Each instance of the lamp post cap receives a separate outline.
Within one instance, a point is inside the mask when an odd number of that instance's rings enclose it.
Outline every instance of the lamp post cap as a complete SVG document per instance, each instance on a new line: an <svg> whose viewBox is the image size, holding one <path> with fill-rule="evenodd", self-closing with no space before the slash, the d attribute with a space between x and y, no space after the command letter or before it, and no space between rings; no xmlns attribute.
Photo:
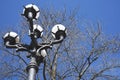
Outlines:
<svg viewBox="0 0 120 80"><path fill-rule="evenodd" d="M61 24L59 24L55 25L52 29L52 34L54 38L59 39L61 35L62 36L65 38L66 36L66 32L67 34L65 26Z"/></svg>
<svg viewBox="0 0 120 80"><path fill-rule="evenodd" d="M32 4L29 4L25 6L24 5L23 14L21 15L25 16L29 21L29 19L36 20L39 18L40 11L38 7L36 5Z"/></svg>

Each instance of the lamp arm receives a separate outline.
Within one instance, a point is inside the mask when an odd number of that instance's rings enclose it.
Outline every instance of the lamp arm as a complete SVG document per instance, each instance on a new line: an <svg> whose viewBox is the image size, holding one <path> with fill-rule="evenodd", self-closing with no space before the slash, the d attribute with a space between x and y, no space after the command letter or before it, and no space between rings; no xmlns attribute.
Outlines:
<svg viewBox="0 0 120 80"><path fill-rule="evenodd" d="M13 45L10 44L8 40L5 44L6 46L6 48L17 48L17 44Z"/></svg>
<svg viewBox="0 0 120 80"><path fill-rule="evenodd" d="M30 46L26 44L18 44L17 47L16 51L18 52L19 51L26 51L30 53L32 53L30 50Z"/></svg>
<svg viewBox="0 0 120 80"><path fill-rule="evenodd" d="M58 40L51 41L52 46L54 44L56 44L61 43L64 39L63 35L62 37L61 35L59 40Z"/></svg>
<svg viewBox="0 0 120 80"><path fill-rule="evenodd" d="M31 53L29 50L29 45L25 44L18 44L12 45L8 42L10 41L6 42L5 46L6 44L6 48L16 48L16 52L21 51L27 51Z"/></svg>
<svg viewBox="0 0 120 80"><path fill-rule="evenodd" d="M39 45L40 49L39 47L39 50L47 48L51 48L52 46L52 45L60 43L64 40L64 37L62 36L61 35L59 40L55 40L53 41L47 42L40 44Z"/></svg>

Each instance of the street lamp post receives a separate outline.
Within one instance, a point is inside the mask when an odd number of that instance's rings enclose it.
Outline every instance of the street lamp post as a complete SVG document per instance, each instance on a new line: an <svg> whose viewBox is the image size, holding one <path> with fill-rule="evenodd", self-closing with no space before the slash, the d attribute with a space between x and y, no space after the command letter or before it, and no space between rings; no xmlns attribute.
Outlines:
<svg viewBox="0 0 120 80"><path fill-rule="evenodd" d="M53 46L51 45L57 44L62 42L66 36L66 29L63 25L59 24L55 25L52 29L52 32L51 30L54 40L52 40L49 42L43 43L45 42L39 43L38 43L37 39L42 37L43 35L43 28L37 24L34 24L35 21L38 20L40 12L39 8L35 5L31 4L27 4L29 5L24 6L23 14L22 15L26 18L29 23L29 35L31 39L31 43L29 45L27 44L23 44L20 42L18 34L14 32L10 32L6 33L3 37L4 43L7 49L8 48L15 48L17 52L20 51L26 51L30 53L29 57L31 60L29 64L26 69L28 73L28 80L34 80L36 79L36 75L38 71L39 64L43 62L43 60L47 55L46 49L50 48Z"/></svg>

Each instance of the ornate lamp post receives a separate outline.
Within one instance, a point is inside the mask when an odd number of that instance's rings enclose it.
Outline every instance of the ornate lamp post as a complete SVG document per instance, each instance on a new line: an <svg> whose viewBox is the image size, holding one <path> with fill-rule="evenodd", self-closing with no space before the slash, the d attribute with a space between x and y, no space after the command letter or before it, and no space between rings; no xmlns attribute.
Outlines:
<svg viewBox="0 0 120 80"><path fill-rule="evenodd" d="M26 69L28 73L28 80L34 80L36 79L36 75L38 71L39 64L42 63L43 59L47 56L46 48L47 49L52 47L52 45L57 44L62 42L66 36L66 29L63 25L59 24L55 25L52 29L52 32L51 30L54 40L46 43L42 42L43 43L38 43L37 39L42 37L43 32L43 28L37 24L34 24L35 21L38 20L40 12L39 8L35 5L31 4L29 4L24 7L23 13L22 15L26 18L29 23L29 37L31 38L31 42L28 46L28 44L23 44L19 41L19 37L17 33L13 32L9 32L4 35L3 37L4 43L7 49L8 48L15 48L17 52L20 51L26 51L30 53L30 56L29 57L31 60L29 64Z"/></svg>

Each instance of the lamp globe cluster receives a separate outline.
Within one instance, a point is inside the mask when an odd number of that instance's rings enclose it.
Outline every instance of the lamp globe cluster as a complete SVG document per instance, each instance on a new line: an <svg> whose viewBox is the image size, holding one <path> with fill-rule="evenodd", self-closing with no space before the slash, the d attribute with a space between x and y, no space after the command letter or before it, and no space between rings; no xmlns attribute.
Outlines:
<svg viewBox="0 0 120 80"><path fill-rule="evenodd" d="M38 20L40 14L40 10L39 9L36 5L32 4L29 4L25 6L24 7L22 15L23 16L27 19L29 26L29 32L30 42L31 40L30 44L27 44L20 42L20 39L17 33L16 32L12 32L12 31L7 33L3 36L4 46L5 44L6 48L15 48L16 50L16 52L21 51L25 51L29 53L30 55L27 56L27 58L30 58L30 62L28 66L27 65L26 70L28 73L28 80L37 80L35 79L36 77L36 73L38 72L40 63L44 62L45 58L47 55L47 49L49 48L53 48L51 47L55 44L58 44L62 42L65 38L67 33L65 26L61 24L58 24L54 25L51 31L52 33L52 35L54 39L51 39L49 40L45 38L43 34L43 29L40 25L36 24L36 22L34 21ZM41 39L39 43L38 41L39 39L37 38L42 38L43 36L45 39ZM46 41L44 40L46 39Z"/></svg>

